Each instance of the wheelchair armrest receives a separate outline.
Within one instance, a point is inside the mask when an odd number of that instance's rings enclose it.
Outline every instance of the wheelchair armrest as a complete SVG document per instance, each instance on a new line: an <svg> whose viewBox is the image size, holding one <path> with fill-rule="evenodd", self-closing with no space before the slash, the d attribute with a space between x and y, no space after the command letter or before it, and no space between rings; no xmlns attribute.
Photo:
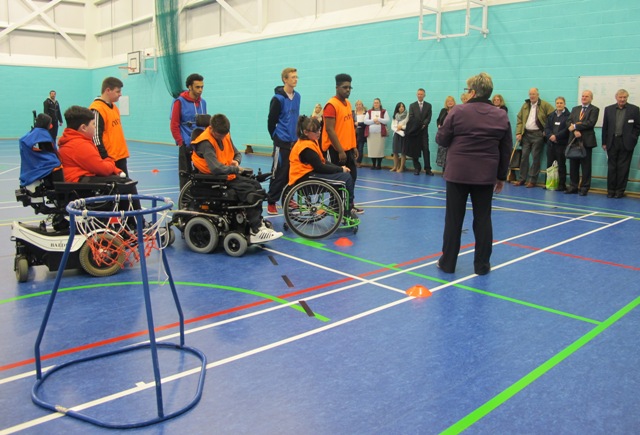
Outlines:
<svg viewBox="0 0 640 435"><path fill-rule="evenodd" d="M192 175L193 179L197 180L208 181L215 181L222 182L227 181L227 176L225 175L219 175L207 174L197 173Z"/></svg>
<svg viewBox="0 0 640 435"><path fill-rule="evenodd" d="M267 180L271 177L272 173L270 172L266 172L268 173L258 173L255 177L257 181L261 183Z"/></svg>

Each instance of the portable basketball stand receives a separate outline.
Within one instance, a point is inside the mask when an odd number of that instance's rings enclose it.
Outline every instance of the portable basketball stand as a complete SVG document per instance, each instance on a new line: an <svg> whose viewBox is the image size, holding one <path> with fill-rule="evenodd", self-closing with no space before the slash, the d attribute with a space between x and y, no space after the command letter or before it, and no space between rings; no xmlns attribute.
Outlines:
<svg viewBox="0 0 640 435"><path fill-rule="evenodd" d="M153 225L157 220L157 213L171 208L173 204L170 199L144 195L129 195L125 197L113 196L105 196L75 200L66 207L70 217L70 234L35 344L36 382L32 389L32 400L36 405L55 412L59 412L74 418L102 427L117 429L126 429L147 426L167 420L182 414L196 405L201 398L206 370L206 357L200 350L184 345L184 317L170 269L164 250L162 249L162 260L179 317L180 344L156 342L144 245L143 215L151 213ZM135 217L138 242L137 245L141 270L149 338L149 342L110 351L70 361L56 366L42 373L40 346L59 287L76 231L76 217L88 216L105 219ZM39 397L39 391L49 376L69 366L89 361L138 350L143 348L150 348L154 375L157 411L157 417L133 423L109 423L87 415L73 409L50 403ZM164 408L157 347L167 348L195 355L201 362L201 371L195 395L187 405L167 415ZM118 211L95 211L85 209L88 204L115 202L125 198L151 201L151 208L140 210ZM160 235L156 234L156 240L160 244ZM164 201L162 206L157 204Z"/></svg>

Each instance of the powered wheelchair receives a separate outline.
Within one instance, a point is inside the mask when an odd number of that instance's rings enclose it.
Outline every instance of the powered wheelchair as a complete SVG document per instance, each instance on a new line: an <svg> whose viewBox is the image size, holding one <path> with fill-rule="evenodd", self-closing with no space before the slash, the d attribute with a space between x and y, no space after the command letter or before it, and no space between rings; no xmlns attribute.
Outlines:
<svg viewBox="0 0 640 435"><path fill-rule="evenodd" d="M264 189L249 193L245 202L241 203L234 189L230 187L227 177L200 173L194 170L190 173L180 175L187 176L189 180L180 191L178 202L178 210L174 211L172 222L181 232L187 246L193 251L199 253L211 253L221 244L228 255L235 257L243 256L251 243L250 238L250 227L246 213L247 209L261 206L266 197ZM197 115L196 120L196 128L192 134L192 141L199 136L209 124L211 115ZM270 177L270 173L259 173L254 175L251 169L245 169L244 173L237 175L241 177L249 177L261 183L265 181ZM272 224L267 220L263 220L265 227L272 228Z"/></svg>
<svg viewBox="0 0 640 435"><path fill-rule="evenodd" d="M292 186L287 186L283 193L282 198L283 211L285 219L284 230L290 229L299 236L311 239L318 239L326 237L334 233L338 228L349 229L355 234L358 230L360 222L357 214L352 210L345 209L345 205L349 205L349 194L343 181L331 180L312 175Z"/></svg>
<svg viewBox="0 0 640 435"><path fill-rule="evenodd" d="M46 130L37 128L20 139L21 172L19 189L15 190L16 200L26 207L31 207L36 213L47 217L36 224L14 221L11 228L11 239L16 245L14 268L17 281L24 282L28 281L29 268L33 266L46 265L50 271L58 271L70 234L67 206L72 200L98 196L117 195L119 188L136 186L137 181L130 180L123 183L76 183L64 182L63 170L56 153L56 148ZM77 234L74 238L66 269L82 269L94 276L109 276L118 272L122 266L121 258L112 258L122 254L104 248L101 253L102 259L96 257L85 236ZM95 210L113 210L113 203L102 203L95 206ZM167 245L172 243L172 232L165 231L161 243ZM44 134L35 130L44 130Z"/></svg>

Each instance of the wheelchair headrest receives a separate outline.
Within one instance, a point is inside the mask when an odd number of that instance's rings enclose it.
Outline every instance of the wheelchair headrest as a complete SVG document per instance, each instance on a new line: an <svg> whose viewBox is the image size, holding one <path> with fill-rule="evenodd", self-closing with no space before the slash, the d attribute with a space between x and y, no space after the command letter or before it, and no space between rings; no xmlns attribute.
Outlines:
<svg viewBox="0 0 640 435"><path fill-rule="evenodd" d="M195 122L197 127L205 128L209 126L211 118L211 115L207 114L197 114Z"/></svg>
<svg viewBox="0 0 640 435"><path fill-rule="evenodd" d="M35 119L34 126L36 128L43 128L47 130L49 130L51 126L52 122L52 118L48 115L43 113L39 113Z"/></svg>

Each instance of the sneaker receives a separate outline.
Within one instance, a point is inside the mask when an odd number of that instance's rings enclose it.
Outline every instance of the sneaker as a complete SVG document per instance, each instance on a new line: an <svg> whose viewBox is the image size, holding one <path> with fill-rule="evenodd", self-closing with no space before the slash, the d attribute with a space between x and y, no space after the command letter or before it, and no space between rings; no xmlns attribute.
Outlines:
<svg viewBox="0 0 640 435"><path fill-rule="evenodd" d="M272 229L268 228L263 224L256 233L251 232L249 239L250 243L256 244L261 243L265 243L276 239L282 236L283 234L282 232L278 232Z"/></svg>
<svg viewBox="0 0 640 435"><path fill-rule="evenodd" d="M273 204L268 204L267 209L267 213L270 215L277 215L278 213L277 208L275 203Z"/></svg>
<svg viewBox="0 0 640 435"><path fill-rule="evenodd" d="M352 211L353 211L357 214L364 214L364 209L363 209L353 206Z"/></svg>

